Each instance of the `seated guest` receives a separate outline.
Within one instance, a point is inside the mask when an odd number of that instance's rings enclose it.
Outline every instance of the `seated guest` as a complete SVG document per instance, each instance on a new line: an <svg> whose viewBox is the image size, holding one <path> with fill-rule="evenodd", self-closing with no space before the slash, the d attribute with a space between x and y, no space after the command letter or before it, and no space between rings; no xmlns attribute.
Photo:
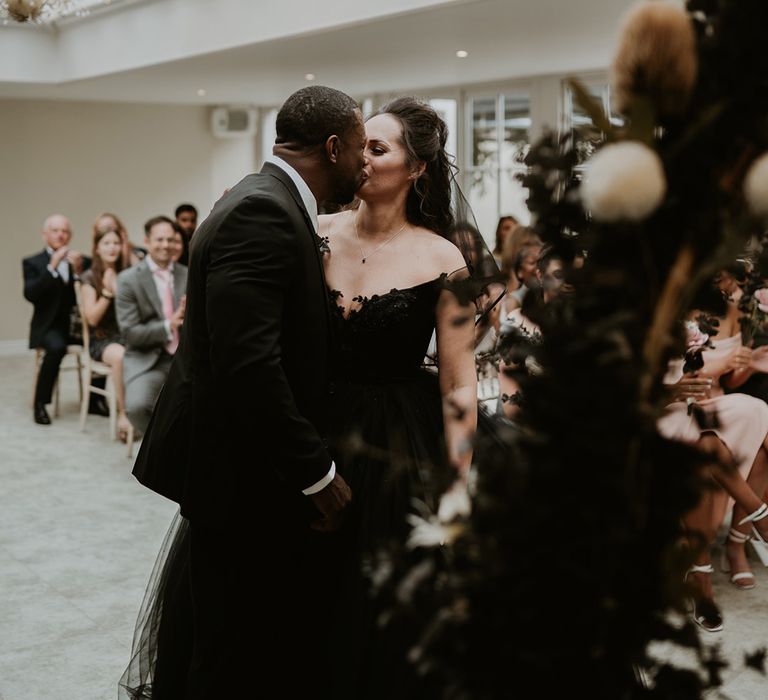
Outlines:
<svg viewBox="0 0 768 700"><path fill-rule="evenodd" d="M188 265L190 243L197 226L197 221L198 213L195 207L189 203L179 204L175 211L176 224L181 228L184 246L184 250L179 262L184 265Z"/></svg>
<svg viewBox="0 0 768 700"><path fill-rule="evenodd" d="M81 295L84 319L91 329L88 351L93 359L108 365L112 368L112 377L115 388L118 413L118 436L123 441L127 440L129 425L125 412L123 373L124 348L116 317L114 300L117 290L117 275L123 268L123 242L118 232L111 230L95 233L93 245L93 260L91 268L82 275Z"/></svg>
<svg viewBox="0 0 768 700"><path fill-rule="evenodd" d="M171 259L173 263L179 263L185 252L184 241L184 235L182 229L178 224L174 223L174 233Z"/></svg>
<svg viewBox="0 0 768 700"><path fill-rule="evenodd" d="M521 288L522 283L517 273L518 258L521 250L529 247L536 248L542 245L540 240L532 229L518 224L504 239L501 256L501 269L504 276L507 289L507 294L500 304L500 318L502 322L513 309L518 307L518 301L512 301L512 293Z"/></svg>
<svg viewBox="0 0 768 700"><path fill-rule="evenodd" d="M495 242L493 254L497 262L501 263L503 249L506 241L509 236L518 224L517 219L510 215L506 215L499 218L495 235Z"/></svg>
<svg viewBox="0 0 768 700"><path fill-rule="evenodd" d="M512 269L517 282L517 288L510 292L505 299L505 306L504 311L509 312L522 306L525 296L531 288L537 288L539 281L537 274L537 261L541 252L541 243L530 243L521 247L518 251Z"/></svg>
<svg viewBox="0 0 768 700"><path fill-rule="evenodd" d="M538 284L527 298L525 309L519 308L513 310L502 323L499 349L499 375L500 395L497 412L502 414L512 422L516 419L520 410L519 406L520 376L535 370L535 366L525 362L529 350L539 342L540 330L537 324L530 320L525 312L532 313L551 303L563 295L573 292L571 284L566 282L566 262L552 247L548 246L543 248L537 262L537 276Z"/></svg>
<svg viewBox="0 0 768 700"><path fill-rule="evenodd" d="M52 215L45 220L42 236L46 246L44 251L23 259L24 297L34 305L29 344L31 348L43 348L44 354L37 379L34 398L34 419L37 424L48 425L51 421L45 407L51 401L61 362L66 353L70 338L70 327L72 311L76 304L74 289L74 279L90 264L90 260L68 247L71 237L71 228L68 219L62 215Z"/></svg>
<svg viewBox="0 0 768 700"><path fill-rule="evenodd" d="M105 212L98 217L94 223L93 230L94 239L98 233L103 233L107 231L115 231L120 236L121 242L121 255L123 268L136 264L145 257L147 251L142 248L133 245L130 241L127 230L120 219L114 214Z"/></svg>
<svg viewBox="0 0 768 700"><path fill-rule="evenodd" d="M173 222L167 217L159 216L151 219L145 224L147 257L137 265L121 272L118 276L116 307L117 320L125 342L124 366L125 408L129 420L138 432L143 433L149 421L156 399L168 373L173 355L178 345L179 330L184 320L187 267L172 262L174 230Z"/></svg>
<svg viewBox="0 0 768 700"><path fill-rule="evenodd" d="M713 340L713 348L702 353L703 367L688 372L683 359L671 361L665 381L670 387L672 401L658 424L660 432L665 437L693 444L714 458L708 474L723 490L704 490L699 503L683 518L693 545L698 545L695 563L688 574L694 591L693 620L707 631L714 632L723 629L722 614L714 601L710 548L731 504L735 502L725 552L725 562L731 574L731 583L741 589L753 588L756 580L747 560L744 546L752 537L761 559L768 563L765 541L768 537L768 508L763 505L762 498L768 487L768 408L764 402L743 394L724 394L722 384L730 375L747 369L752 361L752 349L741 346L741 336L732 316L727 313L720 318L720 326ZM706 338L692 319L689 324L689 347L698 342L697 337ZM693 406L702 414L711 417L700 424ZM729 464L736 468L724 468Z"/></svg>

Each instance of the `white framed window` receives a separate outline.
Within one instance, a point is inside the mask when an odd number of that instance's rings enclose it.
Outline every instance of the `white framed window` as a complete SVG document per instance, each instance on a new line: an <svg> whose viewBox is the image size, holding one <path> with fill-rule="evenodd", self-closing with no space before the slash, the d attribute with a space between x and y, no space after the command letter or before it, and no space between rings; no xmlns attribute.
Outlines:
<svg viewBox="0 0 768 700"><path fill-rule="evenodd" d="M580 166L588 160L605 138L604 133L595 125L590 117L575 100L572 88L567 82L563 81L562 99L563 103L563 121L562 126L565 131L570 130L574 131L579 163ZM624 122L621 116L613 112L611 102L612 96L610 86L605 78L592 78L581 81L589 94L602 106L604 114L608 116L611 123L620 127Z"/></svg>
<svg viewBox="0 0 768 700"><path fill-rule="evenodd" d="M480 230L488 244L493 247L494 243L492 239L500 216L512 215L522 223L529 223L529 215L526 205L527 192L517 177L526 171L524 160L530 147L531 117L531 99L529 90L522 89L470 94L465 99L465 126L464 183L465 193L472 208Z"/></svg>
<svg viewBox="0 0 768 700"><path fill-rule="evenodd" d="M430 105L445 122L448 130L446 145L446 150L448 154L454 158L458 165L458 100L451 98L435 98L427 100Z"/></svg>

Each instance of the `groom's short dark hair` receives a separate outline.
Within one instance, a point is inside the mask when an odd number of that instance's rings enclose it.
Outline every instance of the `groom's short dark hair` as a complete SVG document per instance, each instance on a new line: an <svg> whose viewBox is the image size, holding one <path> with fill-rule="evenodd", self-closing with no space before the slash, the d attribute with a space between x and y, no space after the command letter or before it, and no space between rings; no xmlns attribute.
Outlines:
<svg viewBox="0 0 768 700"><path fill-rule="evenodd" d="M276 143L295 143L308 147L320 145L332 135L342 136L357 123L358 118L356 114L360 107L352 98L340 91L324 86L310 86L301 89L291 95L282 106L276 118Z"/></svg>

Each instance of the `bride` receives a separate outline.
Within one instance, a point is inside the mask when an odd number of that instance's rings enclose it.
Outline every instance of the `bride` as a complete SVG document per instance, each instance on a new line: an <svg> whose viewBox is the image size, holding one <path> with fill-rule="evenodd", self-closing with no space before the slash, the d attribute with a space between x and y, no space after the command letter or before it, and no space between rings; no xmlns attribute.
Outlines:
<svg viewBox="0 0 768 700"><path fill-rule="evenodd" d="M386 105L366 122L366 177L350 210L319 218L329 305L334 330L331 352L330 449L337 467L353 492L353 500L340 532L325 537L336 577L328 607L331 621L329 638L318 638L318 653L328 652L329 697L360 699L407 697L418 692L418 682L406 663L407 649L397 648L377 626L378 610L369 581L377 550L405 542L408 535L407 517L418 502L434 507L434 495L449 485L463 490L472 458L470 445L478 423L474 350L475 297L494 302L485 285L498 271L488 249L460 250L453 242L457 229L470 223L455 216L453 169L445 149L448 127L430 106L411 98L399 98ZM163 664L164 649L173 649L175 673L184 673L178 650L190 648L191 627L185 619L184 587L177 581L187 575L184 522L168 536L168 558L161 553L138 623L133 660L120 683L133 698L151 698L155 663ZM422 363L434 331L437 339L438 373L426 371Z"/></svg>
<svg viewBox="0 0 768 700"><path fill-rule="evenodd" d="M465 481L472 457L470 445L477 423L474 323L475 308L462 305L450 285L471 275L467 263L477 256L475 251L460 251L452 242L457 224L451 208L452 167L445 151L447 131L444 123L428 105L404 97L388 104L366 122L366 178L357 193L358 202L350 210L320 219L320 235L328 240L325 269L335 325L336 346L331 354L331 377L336 387L330 401L331 451L341 473L353 492L353 499L341 537L337 605L331 646L345 662L345 673L334 678L334 698L376 698L406 697L418 691L403 662L405 653L376 626L379 609L370 593L369 576L378 550L404 542L408 535L407 517L414 501L432 504L432 496L458 475L460 485ZM421 365L434 330L437 338L438 376L424 371ZM483 266L474 266L473 274L483 275Z"/></svg>

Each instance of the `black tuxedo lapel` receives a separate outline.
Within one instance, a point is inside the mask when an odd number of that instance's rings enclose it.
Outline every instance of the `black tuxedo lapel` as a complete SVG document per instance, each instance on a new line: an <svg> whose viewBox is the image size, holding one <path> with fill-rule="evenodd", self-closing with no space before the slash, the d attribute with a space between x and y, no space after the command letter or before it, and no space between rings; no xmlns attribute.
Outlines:
<svg viewBox="0 0 768 700"><path fill-rule="evenodd" d="M289 175L279 167L271 163L267 162L262 167L261 173L269 175L277 179L283 184L302 213L307 227L307 232L312 238L314 253L323 285L322 293L324 297L327 293L327 285L324 272L324 267L319 245L320 240L315 230L314 225L301 196L293 181ZM325 304L326 316L328 323L329 335L334 325L331 322L329 305Z"/></svg>

